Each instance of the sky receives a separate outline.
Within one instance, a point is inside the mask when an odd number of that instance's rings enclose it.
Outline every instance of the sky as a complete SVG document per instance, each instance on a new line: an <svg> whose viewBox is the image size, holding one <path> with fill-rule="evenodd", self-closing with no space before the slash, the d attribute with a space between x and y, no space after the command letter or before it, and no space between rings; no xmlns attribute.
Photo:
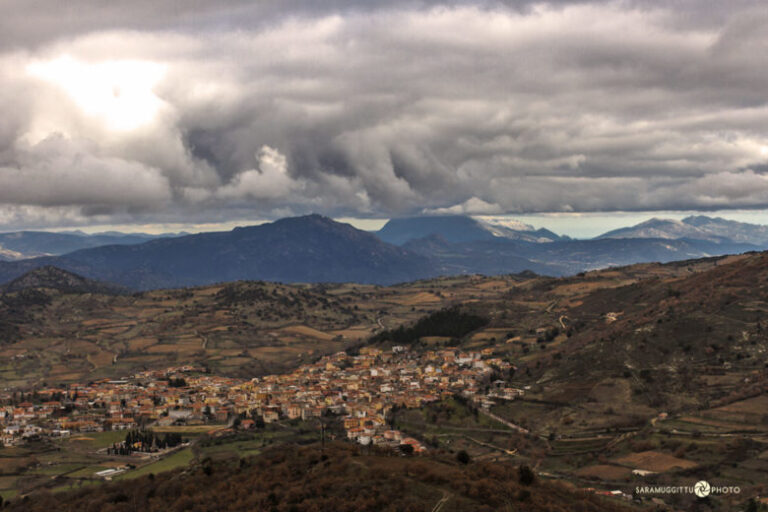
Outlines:
<svg viewBox="0 0 768 512"><path fill-rule="evenodd" d="M123 227L128 230L198 231L315 212L373 227L394 216L458 213L519 218L575 236L604 231L619 220L663 216L679 218L691 210L763 220L768 198L768 9L760 0L568 1L379 1L121 0L4 0L0 32L0 230Z"/></svg>

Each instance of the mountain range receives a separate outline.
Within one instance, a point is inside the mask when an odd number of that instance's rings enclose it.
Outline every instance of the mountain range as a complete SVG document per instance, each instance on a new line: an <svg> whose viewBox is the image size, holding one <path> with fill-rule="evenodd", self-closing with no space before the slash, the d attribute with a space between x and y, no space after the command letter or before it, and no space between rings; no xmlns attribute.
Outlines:
<svg viewBox="0 0 768 512"><path fill-rule="evenodd" d="M451 243L457 243L477 241L485 241L497 239L518 240L537 243L543 243L568 239L545 229L536 229L530 225L521 224L519 229L512 229L508 227L492 224L467 216L428 216L391 219L377 234L383 241L397 245L401 245L415 239L436 235Z"/></svg>
<svg viewBox="0 0 768 512"><path fill-rule="evenodd" d="M648 262L666 262L755 251L761 248L750 244L726 243L717 243L704 240L643 238L574 240L546 243L534 243L512 240L500 240L456 243L450 243L436 235L407 242L403 247L415 253L431 258L434 263L436 272L441 275L472 273L491 275L519 272L529 270L542 275L563 276L590 270Z"/></svg>
<svg viewBox="0 0 768 512"><path fill-rule="evenodd" d="M18 260L43 256L60 255L81 249L109 245L126 245L142 243L156 238L167 237L172 235L129 234L112 232L106 233L88 234L81 232L68 232L18 231L20 232L0 233L0 260Z"/></svg>
<svg viewBox="0 0 768 512"><path fill-rule="evenodd" d="M390 284L445 275L474 274L494 275L531 271L541 275L562 276L589 270L645 262L664 262L754 251L768 248L768 227L702 216L677 220L653 219L635 226L609 232L590 240L576 240L522 224L515 229L464 216L416 217L390 220L379 232L370 233L319 215L283 219L267 224L237 228L231 231L148 239L149 235L108 234L97 236L70 234L22 233L0 239L19 252L47 254L39 257L0 262L0 283L9 282L36 268L54 266L91 279L137 290L192 286L239 280L262 280L284 282L354 282L376 284ZM101 241L109 244L84 247L62 254L68 244L97 244Z"/></svg>
<svg viewBox="0 0 768 512"><path fill-rule="evenodd" d="M12 262L0 262L0 282L5 282L38 267L52 265L91 278L137 289L181 287L239 280L263 280L283 282L330 282L391 283L412 280L435 274L428 258L382 241L374 235L318 215L288 218L267 224L238 228L225 232L214 232L160 239L133 245L110 245L75 251L62 256L44 257Z"/></svg>
<svg viewBox="0 0 768 512"><path fill-rule="evenodd" d="M684 238L698 240L705 240L720 243L744 243L762 246L768 244L768 226L745 223L719 218L713 218L705 216L690 216L680 220L654 218L636 225L607 232L599 236L598 239L615 238L644 238L677 239Z"/></svg>

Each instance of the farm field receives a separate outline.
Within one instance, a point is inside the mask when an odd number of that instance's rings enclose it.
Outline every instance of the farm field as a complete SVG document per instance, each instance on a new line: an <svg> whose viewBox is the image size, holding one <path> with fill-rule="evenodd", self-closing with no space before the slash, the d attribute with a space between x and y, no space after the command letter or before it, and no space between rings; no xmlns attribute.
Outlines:
<svg viewBox="0 0 768 512"><path fill-rule="evenodd" d="M281 372L319 357L363 342L378 332L412 322L433 311L461 303L492 315L493 323L471 337L466 346L478 349L514 340L499 349L520 361L536 361L540 354L542 333L552 333L547 352L566 342L565 332L585 312L569 313L584 307L584 298L602 291L610 292L652 276L672 277L710 268L714 262L704 261L686 267L643 265L586 273L582 276L558 280L529 274L490 277L476 276L448 277L389 286L350 284L289 285L263 282L241 282L175 290L157 290L129 295L73 294L46 288L33 298L19 292L8 294L0 304L0 325L13 325L14 337L0 341L0 387L18 388L125 376L140 370L183 364L200 365L219 375L248 377ZM445 344L448 340L426 340L433 345Z"/></svg>
<svg viewBox="0 0 768 512"><path fill-rule="evenodd" d="M149 463L131 471L126 472L116 476L114 480L131 479L136 478L153 473L158 473L175 469L181 467L185 467L192 461L194 456L191 448L184 448L156 462Z"/></svg>
<svg viewBox="0 0 768 512"><path fill-rule="evenodd" d="M128 456L107 455L102 449L124 439L127 431L114 431L93 433L48 443L31 443L23 448L7 448L0 450L0 493L5 499L43 489L59 492L102 483L104 479L97 476L97 472L112 468L129 468L124 472L114 475L111 480L128 480L187 466L195 461L207 458L240 458L255 455L276 443L316 441L317 437L315 429L300 424L296 426L270 426L262 430L223 435L216 434L227 425L212 425L165 427L154 429L157 433L178 432L189 442L188 446L177 448L161 456L138 453Z"/></svg>
<svg viewBox="0 0 768 512"><path fill-rule="evenodd" d="M411 322L430 312L459 302L497 297L519 285L522 281L514 276L492 279L474 276L411 283L389 287L366 285L285 285L276 283L244 282L180 290L161 290L129 295L68 294L46 289L46 304L30 304L23 315L0 306L0 319L18 326L17 340L0 344L0 386L19 388L34 385L63 383L104 378L118 378L139 370L185 364L204 366L215 374L241 377L277 373L363 341L378 331Z"/></svg>
<svg viewBox="0 0 768 512"><path fill-rule="evenodd" d="M646 451L615 459L615 463L634 468L652 471L657 473L661 473L672 470L688 469L696 467L696 463L679 458L663 453L655 451Z"/></svg>

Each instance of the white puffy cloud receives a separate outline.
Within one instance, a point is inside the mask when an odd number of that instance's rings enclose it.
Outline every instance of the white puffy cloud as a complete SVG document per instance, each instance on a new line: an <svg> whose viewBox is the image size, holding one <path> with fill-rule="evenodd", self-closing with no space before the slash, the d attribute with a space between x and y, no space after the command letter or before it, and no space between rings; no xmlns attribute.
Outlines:
<svg viewBox="0 0 768 512"><path fill-rule="evenodd" d="M243 171L234 176L230 183L217 190L217 196L226 199L251 199L270 200L287 197L301 189L303 185L300 181L293 180L288 174L286 157L275 149L265 145L260 150L257 156L259 168Z"/></svg>
<svg viewBox="0 0 768 512"><path fill-rule="evenodd" d="M441 208L426 209L422 212L426 214L443 215L491 215L504 213L504 210L497 204L489 203L479 198L473 197L460 204Z"/></svg>

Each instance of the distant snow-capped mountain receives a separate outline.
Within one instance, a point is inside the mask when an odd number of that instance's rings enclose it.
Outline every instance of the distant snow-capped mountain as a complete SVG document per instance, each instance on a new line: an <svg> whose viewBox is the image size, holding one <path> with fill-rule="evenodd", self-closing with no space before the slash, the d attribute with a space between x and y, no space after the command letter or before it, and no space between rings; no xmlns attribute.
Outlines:
<svg viewBox="0 0 768 512"><path fill-rule="evenodd" d="M445 216L428 216L391 219L377 234L383 241L397 245L402 245L410 241L436 235L451 243L459 243L500 239L517 240L542 243L562 240L565 238L545 229L536 229L532 226L519 222L505 224L491 223L483 219L460 215L449 215Z"/></svg>
<svg viewBox="0 0 768 512"><path fill-rule="evenodd" d="M616 238L652 238L675 239L687 238L697 240L704 240L721 243L745 243L760 246L768 246L768 226L759 225L718 218L703 216L690 216L681 220L653 218L633 226L610 231L597 237L597 239Z"/></svg>

